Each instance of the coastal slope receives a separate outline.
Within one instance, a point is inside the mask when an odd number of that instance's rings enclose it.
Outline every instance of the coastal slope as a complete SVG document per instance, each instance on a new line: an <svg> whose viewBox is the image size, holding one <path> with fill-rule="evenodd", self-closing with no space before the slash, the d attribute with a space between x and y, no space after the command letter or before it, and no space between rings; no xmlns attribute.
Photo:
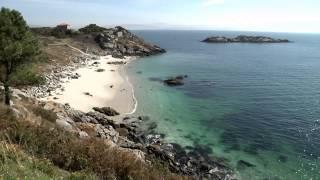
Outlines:
<svg viewBox="0 0 320 180"><path fill-rule="evenodd" d="M233 171L224 160L212 157L208 154L203 154L203 148L197 148L186 150L178 144L167 142L156 131L157 124L149 120L149 117L134 114L130 111L121 108L116 102L120 102L134 109L135 107L130 104L134 98L129 82L122 70L133 58L158 54L166 51L157 46L146 43L141 39L130 33L118 28L112 28L109 32L103 28L92 28L96 26L89 25L84 32L65 32L62 37L50 33L46 35L38 32L38 37L41 41L43 50L48 58L47 62L38 68L46 79L46 83L38 86L26 87L16 90L14 102L16 106L14 110L15 116L24 119L29 116L42 116L50 120L52 128L61 129L77 137L76 142L101 141L117 153L126 152L120 157L132 156L128 161L123 161L119 156L119 161L127 163L136 162L141 163L136 166L145 168L160 167L170 171L161 176L153 171L149 174L159 177L154 179L173 179L162 176L181 175L178 179L191 178L199 179L203 178L210 179L237 179ZM76 146L69 151L81 149L90 163L102 163L105 168L105 162L116 162L102 152L109 153L108 149L100 144L94 146L95 143ZM86 147L92 147L100 147L100 151L87 155ZM107 173L98 171L100 167L94 166L94 172L104 177ZM101 42L113 44L106 48L102 47ZM113 165L107 166L109 169L117 168L117 164ZM151 179L147 177L142 178L138 176L144 173L139 173L136 179ZM120 170L127 168L121 163ZM125 177L129 176L135 177L124 172ZM66 148L69 152L67 144L63 144ZM104 40L98 40L101 35ZM121 43L127 45L122 48ZM85 163L84 167L91 167ZM21 100L26 101L23 105ZM44 122L35 122L41 124Z"/></svg>

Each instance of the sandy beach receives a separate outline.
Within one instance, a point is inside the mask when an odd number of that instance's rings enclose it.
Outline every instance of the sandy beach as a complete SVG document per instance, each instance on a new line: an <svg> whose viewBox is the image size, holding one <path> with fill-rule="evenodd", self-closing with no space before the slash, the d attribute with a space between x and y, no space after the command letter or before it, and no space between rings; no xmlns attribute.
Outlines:
<svg viewBox="0 0 320 180"><path fill-rule="evenodd" d="M134 59L134 58L117 59L110 56L101 56L100 58L83 67L81 67L75 71L79 76L76 80L70 78L62 80L62 88L60 88L51 93L51 96L42 99L45 100L52 101L64 104L68 103L73 108L86 112L92 111L92 107L111 107L115 109L123 115L134 113L137 105L137 102L134 96L134 92L133 87L129 81L129 79L126 74L125 69L126 64L120 64L123 62L128 63ZM111 64L116 62L121 63L119 64Z"/></svg>

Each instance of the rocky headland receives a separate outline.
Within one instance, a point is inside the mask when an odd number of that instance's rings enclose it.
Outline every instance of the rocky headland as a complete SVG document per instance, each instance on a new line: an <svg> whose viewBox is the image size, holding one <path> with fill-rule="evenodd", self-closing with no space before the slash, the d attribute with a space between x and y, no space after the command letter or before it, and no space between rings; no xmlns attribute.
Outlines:
<svg viewBox="0 0 320 180"><path fill-rule="evenodd" d="M285 39L277 39L269 37L263 36L249 36L242 35L232 38L227 37L223 36L215 36L209 37L203 40L202 42L211 43L286 43L290 42L289 40Z"/></svg>
<svg viewBox="0 0 320 180"><path fill-rule="evenodd" d="M126 29L122 27L118 26L113 28L106 28L98 26L94 24L91 24L87 26L76 31L72 30L61 31L57 32L56 28L45 27L39 28L32 28L32 31L38 35L47 37L49 36L53 36L61 39L66 38L70 39L75 43L80 44L82 51L97 55L111 55L116 58L122 58L125 56L139 56L139 57L159 54L165 52L165 50L155 45L146 42L141 38L135 35Z"/></svg>

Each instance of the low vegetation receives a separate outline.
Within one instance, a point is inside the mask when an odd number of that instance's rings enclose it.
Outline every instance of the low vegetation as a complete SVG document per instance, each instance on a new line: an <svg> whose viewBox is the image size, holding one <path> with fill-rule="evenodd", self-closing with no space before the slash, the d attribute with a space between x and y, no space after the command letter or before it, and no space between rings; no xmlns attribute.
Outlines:
<svg viewBox="0 0 320 180"><path fill-rule="evenodd" d="M54 28L52 28L51 35L57 38L65 38L74 36L78 34L78 32L76 31L72 31L74 30L69 29L65 31L60 29L56 27Z"/></svg>
<svg viewBox="0 0 320 180"><path fill-rule="evenodd" d="M37 116L41 117L41 118L53 123L55 123L55 122L58 118L56 114L53 112L42 108L38 106L33 106L35 107L31 107L32 112Z"/></svg>
<svg viewBox="0 0 320 180"><path fill-rule="evenodd" d="M33 67L37 65L37 63L33 63L29 64L26 64L19 67L19 71L18 69L15 73L13 73L10 79L11 84L14 86L18 86L33 85L37 85L44 84L45 82L45 78L37 73L37 72L36 68Z"/></svg>
<svg viewBox="0 0 320 180"><path fill-rule="evenodd" d="M37 125L27 121L15 118L5 107L1 106L0 123L0 131L1 143L0 150L5 151L0 158L1 165L0 169L7 177L33 177L33 173L38 173L38 177L47 176L51 178L62 176L63 171L68 172L68 177L84 177L84 179L160 179L183 179L185 178L170 173L167 167L159 163L148 164L143 162L134 155L126 151L121 151L117 148L109 147L102 139L88 139L82 140L72 134L45 124ZM37 109L35 113L39 113L45 120L44 111ZM8 147L15 147L20 151L14 152ZM21 163L23 163L24 170L18 169L21 167ZM9 167L12 171L7 171Z"/></svg>
<svg viewBox="0 0 320 180"><path fill-rule="evenodd" d="M29 155L24 152L19 146L10 144L2 140L0 143L0 178L7 179L19 179L24 178L41 179L84 179L82 180L89 179L98 179L95 175L85 172L81 172L71 173L67 171L60 169L52 164L49 160L45 159L40 159Z"/></svg>
<svg viewBox="0 0 320 180"><path fill-rule="evenodd" d="M87 34L89 33L102 32L108 29L95 25L97 24L91 24L89 25L88 25L84 27L79 29L80 32Z"/></svg>

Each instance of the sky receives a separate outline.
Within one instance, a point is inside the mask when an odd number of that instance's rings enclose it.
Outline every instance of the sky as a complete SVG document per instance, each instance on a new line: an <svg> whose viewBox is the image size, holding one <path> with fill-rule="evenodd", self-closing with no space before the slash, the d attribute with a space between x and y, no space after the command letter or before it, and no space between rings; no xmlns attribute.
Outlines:
<svg viewBox="0 0 320 180"><path fill-rule="evenodd" d="M165 29L188 30L229 30L252 31L277 32L301 32L320 33L320 0L0 0L0 5L8 8L15 9L21 12L30 26L52 26L62 23L69 23L74 29L88 24L93 23L103 26L110 26L121 25L131 29Z"/></svg>

